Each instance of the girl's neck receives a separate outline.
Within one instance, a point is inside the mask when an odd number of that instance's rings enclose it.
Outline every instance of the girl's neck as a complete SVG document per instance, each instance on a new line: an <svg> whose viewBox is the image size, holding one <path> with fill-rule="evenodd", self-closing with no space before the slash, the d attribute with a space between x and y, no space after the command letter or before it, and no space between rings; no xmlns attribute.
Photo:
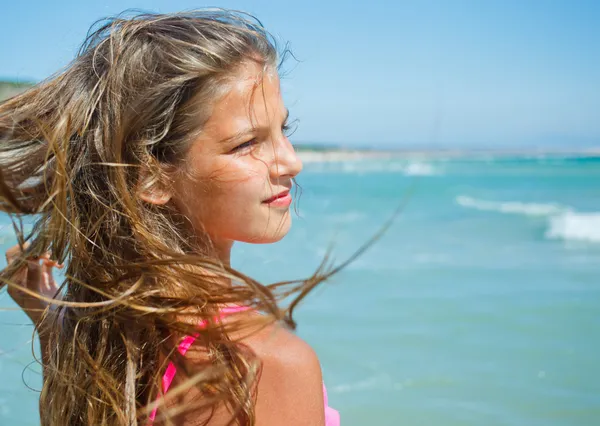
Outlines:
<svg viewBox="0 0 600 426"><path fill-rule="evenodd" d="M193 251L198 251L198 254L202 253L212 258L221 262L226 267L230 267L231 253L234 241L222 239L217 239L209 236L203 233L196 234L192 238L192 242L191 246Z"/></svg>
<svg viewBox="0 0 600 426"><path fill-rule="evenodd" d="M217 257L225 267L230 267L231 252L233 245L233 241L226 241L218 243L213 241L213 246Z"/></svg>

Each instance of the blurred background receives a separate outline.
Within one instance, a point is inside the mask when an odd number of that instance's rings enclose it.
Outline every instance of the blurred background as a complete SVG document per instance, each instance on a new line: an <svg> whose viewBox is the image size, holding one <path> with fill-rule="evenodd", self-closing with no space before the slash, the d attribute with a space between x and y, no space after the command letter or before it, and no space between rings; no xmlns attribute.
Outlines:
<svg viewBox="0 0 600 426"><path fill-rule="evenodd" d="M600 170L600 3L593 1L450 1L293 2L236 1L207 4L241 10L255 14L284 46L287 41L296 57L285 64L282 86L291 117L300 121L293 139L305 162L297 217L289 236L275 246L238 245L234 250L233 266L265 282L309 276L330 247L341 262L377 231L404 199L408 203L394 224L372 248L312 295L298 312L299 332L319 353L332 407L339 409L344 426L387 425L597 425L600 412ZM161 13L205 6L192 1L104 1L4 2L0 8L0 98L8 97L68 65L93 21L132 8ZM0 294L0 425L38 425L37 400L41 381L38 366L31 366L32 327L2 290ZM15 244L9 218L0 215L0 250Z"/></svg>

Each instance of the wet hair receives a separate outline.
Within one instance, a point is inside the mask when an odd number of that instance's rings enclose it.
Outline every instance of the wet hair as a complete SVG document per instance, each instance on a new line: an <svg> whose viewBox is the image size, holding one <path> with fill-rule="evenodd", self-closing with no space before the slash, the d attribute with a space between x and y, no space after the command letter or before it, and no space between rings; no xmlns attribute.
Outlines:
<svg viewBox="0 0 600 426"><path fill-rule="evenodd" d="M119 425L146 424L158 398L160 422L168 423L188 411L212 413L220 405L227 406L233 424L254 425L254 393L260 372L260 360L238 340L231 337L236 331L254 329L281 319L293 328L292 312L297 304L311 289L331 275L325 261L311 278L264 285L218 261L208 240L189 239L189 221L171 204L159 206L144 202L138 192L156 185L168 185L170 173L176 173L185 161L187 151L210 115L212 106L227 90L238 69L249 60L264 68L277 68L283 56L259 21L248 15L222 9L171 14L122 15L96 23L75 58L63 71L0 104L0 210L10 213L16 226L26 214L35 218L31 232L17 226L20 243L29 242L21 259L3 271L1 285L19 286L9 278L24 265L25 259L48 251L67 266L61 288L37 326L47 337L48 358L44 364L45 379L40 397L42 425ZM197 388L203 397L196 402L171 410L161 397L161 378L167 362L174 362L189 378L184 386ZM175 349L180 336L198 332L206 360L187 364ZM221 323L212 321L221 306L229 304L244 305L264 314ZM184 318L191 317L208 324L200 330Z"/></svg>

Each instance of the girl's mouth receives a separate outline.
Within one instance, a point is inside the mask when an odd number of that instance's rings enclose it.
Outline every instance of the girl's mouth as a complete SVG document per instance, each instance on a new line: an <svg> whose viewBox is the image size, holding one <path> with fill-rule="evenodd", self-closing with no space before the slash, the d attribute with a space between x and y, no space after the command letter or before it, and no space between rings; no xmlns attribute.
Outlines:
<svg viewBox="0 0 600 426"><path fill-rule="evenodd" d="M289 190L286 190L262 202L266 204L270 206L277 207L288 207L292 201L292 197Z"/></svg>

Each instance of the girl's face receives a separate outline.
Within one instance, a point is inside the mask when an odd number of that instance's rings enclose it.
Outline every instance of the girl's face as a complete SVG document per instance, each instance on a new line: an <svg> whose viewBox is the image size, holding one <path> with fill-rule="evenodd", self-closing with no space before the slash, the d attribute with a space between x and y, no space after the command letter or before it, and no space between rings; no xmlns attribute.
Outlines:
<svg viewBox="0 0 600 426"><path fill-rule="evenodd" d="M236 241L252 243L270 243L280 240L289 230L291 223L290 211L292 180L302 169L302 165L284 131L288 114L281 97L279 79L276 71L264 72L257 64L249 63L239 71L230 91L215 104L212 113L201 134L193 143L188 154L186 169L175 181L173 200L181 212L189 218L196 229L207 233L217 248L224 248Z"/></svg>

